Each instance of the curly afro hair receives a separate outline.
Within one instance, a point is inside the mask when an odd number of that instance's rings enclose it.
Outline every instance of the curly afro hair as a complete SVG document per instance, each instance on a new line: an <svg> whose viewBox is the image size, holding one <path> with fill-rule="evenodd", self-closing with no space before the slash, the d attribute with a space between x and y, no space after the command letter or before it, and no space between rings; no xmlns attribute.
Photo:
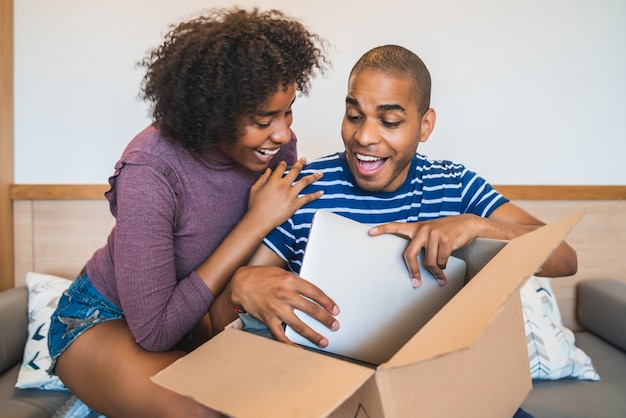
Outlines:
<svg viewBox="0 0 626 418"><path fill-rule="evenodd" d="M308 94L311 80L316 71L323 74L329 63L324 54L326 42L317 35L311 33L300 23L276 10L262 12L257 9L248 11L237 8L227 9L212 9L180 24L171 26L161 45L147 53L140 65L147 68L142 84L142 98L151 103L153 121L164 135L200 153L222 146L234 145L239 137L248 118L281 86L286 89L293 82L301 94Z"/></svg>

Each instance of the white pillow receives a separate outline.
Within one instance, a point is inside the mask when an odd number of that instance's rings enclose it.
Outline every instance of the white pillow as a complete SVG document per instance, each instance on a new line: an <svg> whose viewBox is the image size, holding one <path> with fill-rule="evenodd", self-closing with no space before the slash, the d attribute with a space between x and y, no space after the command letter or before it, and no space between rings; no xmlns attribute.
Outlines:
<svg viewBox="0 0 626 418"><path fill-rule="evenodd" d="M33 388L48 390L67 390L63 384L57 376L48 376L47 369L52 366L47 343L51 315L54 311L62 294L71 284L71 280L50 275L28 272L26 279L28 290L28 339L26 343L23 360L15 387L20 389Z"/></svg>
<svg viewBox="0 0 626 418"><path fill-rule="evenodd" d="M553 380L568 378L597 381L601 379L592 364L590 357L582 350L575 345L575 337L572 331L563 325L558 305L550 285L550 279L532 275L520 291L523 310L527 344L531 375L532 379Z"/></svg>

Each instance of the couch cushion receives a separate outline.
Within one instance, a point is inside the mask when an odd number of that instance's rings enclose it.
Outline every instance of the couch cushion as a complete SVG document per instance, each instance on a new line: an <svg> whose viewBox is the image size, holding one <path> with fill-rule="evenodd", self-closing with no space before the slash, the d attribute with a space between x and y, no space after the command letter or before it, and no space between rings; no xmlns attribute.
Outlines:
<svg viewBox="0 0 626 418"><path fill-rule="evenodd" d="M564 379L557 381L533 381L533 389L521 407L536 418L614 418L623 415L626 408L626 353L589 332L580 332L576 334L577 344L594 359L594 365L601 377L602 381L583 381L575 379Z"/></svg>
<svg viewBox="0 0 626 418"><path fill-rule="evenodd" d="M626 298L626 282L615 280L588 280L578 283L578 320L586 330L590 331L626 351Z"/></svg>
<svg viewBox="0 0 626 418"><path fill-rule="evenodd" d="M27 337L27 320L28 294L26 286L21 286L0 292L0 374L22 360L23 352Z"/></svg>
<svg viewBox="0 0 626 418"><path fill-rule="evenodd" d="M0 410L2 416L19 418L20 417L30 417L35 418L42 417L49 417L70 398L71 394L66 391L56 391L33 389L16 389L14 386L17 380L20 364L17 364L0 376Z"/></svg>
<svg viewBox="0 0 626 418"><path fill-rule="evenodd" d="M26 278L29 293L28 300L28 337L24 349L22 366L19 373L16 387L22 389L30 388L52 390L62 390L66 388L57 376L50 376L47 371L51 365L51 360L48 345L48 331L53 313L63 292L67 289L72 282L66 279L51 275L29 272Z"/></svg>

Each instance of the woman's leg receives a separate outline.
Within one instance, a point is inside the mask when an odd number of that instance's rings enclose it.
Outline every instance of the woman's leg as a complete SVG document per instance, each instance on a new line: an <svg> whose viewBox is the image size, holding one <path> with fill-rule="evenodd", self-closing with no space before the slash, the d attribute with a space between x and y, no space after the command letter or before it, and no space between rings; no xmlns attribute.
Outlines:
<svg viewBox="0 0 626 418"><path fill-rule="evenodd" d="M114 320L95 325L86 331L69 346L57 360L55 371L67 387L88 406L110 418L121 417L219 417L220 415L188 397L183 396L160 386L150 380L152 376L184 355L183 351L160 352L151 352L144 350L138 345L124 320Z"/></svg>

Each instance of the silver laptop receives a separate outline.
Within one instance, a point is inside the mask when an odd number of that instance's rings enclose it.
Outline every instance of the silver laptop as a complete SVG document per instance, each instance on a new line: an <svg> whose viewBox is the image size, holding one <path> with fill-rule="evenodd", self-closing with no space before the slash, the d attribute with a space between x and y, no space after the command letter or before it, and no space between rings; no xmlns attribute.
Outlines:
<svg viewBox="0 0 626 418"><path fill-rule="evenodd" d="M422 286L414 289L402 255L409 241L391 234L374 237L369 236L367 232L371 225L365 225L325 210L320 210L315 213L303 261L300 276L316 285L334 300L340 308L340 313L337 317L340 323L340 329L334 332L303 312L295 311L299 318L317 332L329 339L329 345L321 351L369 364L378 365L388 360L463 287L467 263L458 258L450 257L445 272L449 282L444 286L440 286L432 274L425 268L421 269ZM297 344L316 349L320 349L287 326L286 336ZM421 254L418 260L422 264Z"/></svg>

